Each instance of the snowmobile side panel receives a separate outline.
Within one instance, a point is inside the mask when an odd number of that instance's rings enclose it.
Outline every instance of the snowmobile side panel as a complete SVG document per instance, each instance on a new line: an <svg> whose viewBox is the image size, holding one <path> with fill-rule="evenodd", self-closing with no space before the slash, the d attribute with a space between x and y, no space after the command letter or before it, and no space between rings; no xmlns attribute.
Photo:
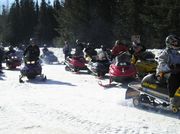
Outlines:
<svg viewBox="0 0 180 134"><path fill-rule="evenodd" d="M180 87L179 87L176 92L174 96L174 102L176 106L180 107Z"/></svg>
<svg viewBox="0 0 180 134"><path fill-rule="evenodd" d="M180 87L179 87L176 92L175 95L176 97L180 97Z"/></svg>
<svg viewBox="0 0 180 134"><path fill-rule="evenodd" d="M128 87L127 91L126 89L125 99L130 99L140 95L140 92L136 90L135 90L132 88Z"/></svg>
<svg viewBox="0 0 180 134"><path fill-rule="evenodd" d="M153 90L149 88L145 88L141 86L141 83L137 82L133 82L129 84L128 83L128 87L129 87L135 90L140 92L141 94L141 92L155 98L159 99L163 101L169 102L169 96L165 94L163 94L154 90ZM153 84L152 86L154 86Z"/></svg>

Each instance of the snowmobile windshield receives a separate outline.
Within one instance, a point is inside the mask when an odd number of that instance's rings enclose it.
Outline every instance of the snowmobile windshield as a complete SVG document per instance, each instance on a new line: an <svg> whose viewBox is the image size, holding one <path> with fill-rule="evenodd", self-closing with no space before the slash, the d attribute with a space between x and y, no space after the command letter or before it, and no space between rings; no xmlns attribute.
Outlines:
<svg viewBox="0 0 180 134"><path fill-rule="evenodd" d="M124 54L121 54L117 56L116 55L115 62L116 63L130 63L131 59L131 55L127 53L122 53Z"/></svg>

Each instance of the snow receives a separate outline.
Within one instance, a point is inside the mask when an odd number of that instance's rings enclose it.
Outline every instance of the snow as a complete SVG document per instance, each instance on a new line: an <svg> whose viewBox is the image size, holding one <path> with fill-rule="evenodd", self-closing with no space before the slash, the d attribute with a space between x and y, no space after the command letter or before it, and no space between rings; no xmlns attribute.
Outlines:
<svg viewBox="0 0 180 134"><path fill-rule="evenodd" d="M64 65L43 65L43 72L47 77L47 81L43 82L38 80L28 81L21 83L18 82L19 70L4 70L4 76L1 76L0 85L1 85L0 92L0 134L179 134L180 130L180 126L179 115L166 111L157 111L153 109L139 109L134 107L131 100L125 100L125 94L127 86L127 83L122 83L118 86L107 89L102 88L98 84L99 80L92 75L87 74L87 72L83 71L78 74L65 71ZM64 59L61 48L51 48L60 61ZM102 80L103 83L108 83L108 79Z"/></svg>

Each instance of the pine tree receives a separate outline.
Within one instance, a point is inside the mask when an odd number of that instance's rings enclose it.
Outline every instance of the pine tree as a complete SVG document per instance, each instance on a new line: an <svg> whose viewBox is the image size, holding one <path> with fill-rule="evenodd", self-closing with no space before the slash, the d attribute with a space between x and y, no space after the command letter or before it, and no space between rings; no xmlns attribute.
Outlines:
<svg viewBox="0 0 180 134"><path fill-rule="evenodd" d="M14 45L20 42L22 38L21 37L21 26L20 11L20 7L19 0L15 0L15 1L12 5L10 9L9 16L8 14L7 28L7 32L6 41L12 43L10 44Z"/></svg>
<svg viewBox="0 0 180 134"><path fill-rule="evenodd" d="M55 23L56 23L55 21L54 10L52 6L52 5L46 3L45 0L42 0L40 6L39 15L38 26L37 24L36 34L41 44L52 44L53 39L57 34L55 30Z"/></svg>
<svg viewBox="0 0 180 134"><path fill-rule="evenodd" d="M37 23L37 20L35 8L35 2L34 4L33 0L21 0L20 4L21 8L20 13L21 11L21 17L20 15L21 19L20 17L21 21L21 33L22 41L25 42L29 42L29 38L33 36L34 36L34 29Z"/></svg>

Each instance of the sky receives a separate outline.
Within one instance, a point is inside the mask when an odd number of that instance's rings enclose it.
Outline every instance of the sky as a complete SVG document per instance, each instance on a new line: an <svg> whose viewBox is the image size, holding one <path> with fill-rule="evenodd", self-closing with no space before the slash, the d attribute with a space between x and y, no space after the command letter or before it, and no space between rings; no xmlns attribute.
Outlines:
<svg viewBox="0 0 180 134"><path fill-rule="evenodd" d="M9 4L13 3L15 0L0 0L0 5L4 5L2 4L7 5L7 1L9 1ZM50 1L52 4L54 0L50 0ZM38 0L40 2L42 0ZM48 0L45 1L48 2ZM35 0L33 0L35 1L37 0Z"/></svg>
<svg viewBox="0 0 180 134"><path fill-rule="evenodd" d="M50 65L42 64L43 72L47 77L47 81L43 82L38 79L28 81L24 78L25 83L19 83L18 78L21 67L19 67L15 70L3 70L4 74L0 76L0 134L179 134L180 130L180 123L179 116L171 113L172 112L165 112L149 109L139 109L134 107L131 100L125 100L125 94L127 87L127 83L119 83L119 85L108 89L105 89L97 84L99 80L94 76L86 73L88 71L82 71L77 74L71 72L65 71L65 65L58 64L54 65ZM58 48L48 48L57 56L60 62L64 59L62 49ZM108 83L108 79L100 80L104 83ZM5 64L3 64L4 68Z"/></svg>
<svg viewBox="0 0 180 134"><path fill-rule="evenodd" d="M11 4L14 3L15 0L0 0L0 13L2 10L2 5L5 5L7 7L8 2L9 4L9 8ZM51 3L52 5L54 1L54 0L49 0ZM41 1L42 0L38 0L39 4ZM47 3L49 1L47 0L46 0ZM37 0L33 0L35 1Z"/></svg>

